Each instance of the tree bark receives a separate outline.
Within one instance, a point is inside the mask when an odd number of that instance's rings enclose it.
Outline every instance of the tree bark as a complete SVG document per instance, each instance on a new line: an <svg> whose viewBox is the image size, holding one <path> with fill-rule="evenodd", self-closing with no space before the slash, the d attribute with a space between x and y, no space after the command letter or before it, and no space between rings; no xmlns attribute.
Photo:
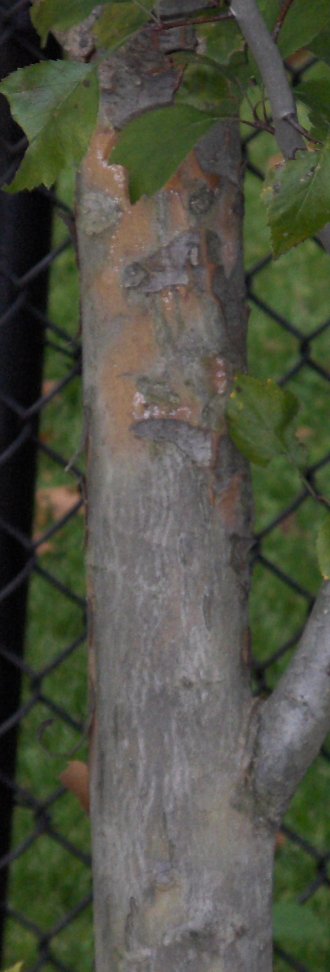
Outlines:
<svg viewBox="0 0 330 972"><path fill-rule="evenodd" d="M271 893L272 829L253 820L252 803L242 799L250 709L247 597L249 583L250 495L247 469L225 433L224 408L234 371L245 368L245 314L241 238L241 168L238 132L232 125L218 126L184 165L175 180L152 200L144 199L131 208L123 173L106 165L102 133L95 138L81 182L80 257L83 285L84 373L89 432L89 576L91 587L91 639L95 660L95 726L92 748L92 807L98 972L167 972L180 969L232 972L250 968L264 972L271 963ZM104 211L110 201L110 226L90 235L90 205L103 183Z"/></svg>
<svg viewBox="0 0 330 972"><path fill-rule="evenodd" d="M267 747L267 722L258 717L263 705L252 699L249 682L249 639L247 611L251 533L251 496L248 468L226 434L225 407L235 373L246 369L246 313L242 253L242 174L238 128L232 122L217 125L183 164L175 177L153 198L130 205L126 171L107 162L118 128L144 109L171 103L177 83L175 71L154 43L148 26L131 44L102 68L101 120L79 179L78 230L84 351L84 378L88 452L88 571L90 618L91 696L94 712L91 746L91 790L97 972L270 972L272 965L272 867L276 814L265 798L258 745ZM162 13L182 13L182 4L162 3ZM203 6L192 1L184 10Z"/></svg>

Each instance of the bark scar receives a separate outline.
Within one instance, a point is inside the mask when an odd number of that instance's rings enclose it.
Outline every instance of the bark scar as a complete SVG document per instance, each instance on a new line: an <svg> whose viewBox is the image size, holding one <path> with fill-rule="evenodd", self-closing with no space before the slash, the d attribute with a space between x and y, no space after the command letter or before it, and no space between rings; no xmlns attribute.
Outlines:
<svg viewBox="0 0 330 972"><path fill-rule="evenodd" d="M157 442L170 442L176 446L183 454L201 466L209 467L212 462L213 454L213 442L212 435L208 430L200 428L193 427L186 422L176 420L175 418L155 419L151 418L143 421L138 421L131 425L131 429L137 437L151 440Z"/></svg>
<svg viewBox="0 0 330 972"><path fill-rule="evenodd" d="M144 258L142 262L136 261L125 267L123 274L123 284L126 290L137 290L146 294L159 292L170 287L179 286L187 286L189 282L188 266L196 267L199 263L199 232L192 231L180 234L169 243L150 255Z"/></svg>

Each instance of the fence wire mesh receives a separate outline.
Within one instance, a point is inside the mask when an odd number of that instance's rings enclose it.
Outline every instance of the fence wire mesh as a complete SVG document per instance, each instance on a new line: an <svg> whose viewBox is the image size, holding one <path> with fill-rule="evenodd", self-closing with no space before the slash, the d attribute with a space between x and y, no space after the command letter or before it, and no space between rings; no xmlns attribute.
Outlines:
<svg viewBox="0 0 330 972"><path fill-rule="evenodd" d="M7 572L0 571L0 650L1 672L0 779L2 806L6 813L0 862L4 959L7 965L22 959L28 971L57 969L66 972L90 967L92 950L89 824L59 781L69 751L77 741L83 744L86 707L85 607L83 563L83 472L81 467L80 352L76 271L70 231L72 224L70 176L64 178L57 194L40 189L29 196L31 206L24 233L24 213L2 193L0 272L1 301L0 334L1 350L9 328L17 331L17 344L9 349L15 360L0 367L0 428L5 427L0 456L0 560L13 548ZM302 403L300 437L311 449L304 484L280 462L256 476L257 521L254 552L255 578L251 607L254 642L254 674L257 690L269 692L297 644L319 584L312 543L314 517L310 489L320 495L329 487L329 445L324 418L329 387L328 312L328 261L317 242L310 241L273 266L259 189L269 148L267 135L254 133L245 139L247 216L246 220L247 290L251 313L250 361L252 372L261 377L271 376L300 395ZM324 972L330 967L330 949L327 933L329 904L330 827L323 809L330 775L330 749L325 746L293 802L278 838L275 896L288 907L275 943L275 971ZM28 0L14 4L0 2L0 55L3 73L43 57L28 21ZM16 167L26 142L10 122L1 134L1 186ZM51 239L37 259L30 245L31 228L40 215L45 198L54 218ZM34 342L37 328L40 364L30 396L20 391L29 379L28 347L19 353L20 334L28 332L27 343ZM28 466L34 483L35 457L38 463L32 530L32 504L24 484ZM16 506L3 497L19 477ZM20 615L20 629L8 635L7 606L10 623ZM40 298L50 273L49 308ZM16 249L20 242L28 257L19 262ZM24 620L27 583L29 588L27 628ZM22 526L19 508L23 505L28 509ZM300 905L301 919L291 905ZM293 70L293 83L300 77Z"/></svg>
<svg viewBox="0 0 330 972"><path fill-rule="evenodd" d="M326 255L322 252L317 241L310 241L274 265L263 236L258 233L259 204L255 206L255 184L264 179L264 159L270 154L266 136L253 135L245 140L247 215L246 224L248 264L246 276L248 300L251 309L250 330L250 368L257 377L272 377L295 393L301 402L301 422L298 432L301 442L309 445L309 459L306 466L304 484L288 472L283 463L274 463L272 471L260 472L255 476L257 515L254 551L254 587L252 593L251 614L254 650L254 675L258 691L269 693L298 643L319 585L314 557L315 543L315 510L309 488L317 495L326 495L329 488L329 442L325 420L329 390L329 274ZM330 748L325 743L318 759L300 787L278 837L275 895L288 909L280 911L282 927L275 939L275 972L291 968L301 972L315 972L329 968L330 956L327 928L329 921L330 832L325 813L330 773ZM323 923L323 933L317 922L309 924L311 910ZM301 913L292 911L292 902L301 905ZM297 71L293 81L300 80Z"/></svg>

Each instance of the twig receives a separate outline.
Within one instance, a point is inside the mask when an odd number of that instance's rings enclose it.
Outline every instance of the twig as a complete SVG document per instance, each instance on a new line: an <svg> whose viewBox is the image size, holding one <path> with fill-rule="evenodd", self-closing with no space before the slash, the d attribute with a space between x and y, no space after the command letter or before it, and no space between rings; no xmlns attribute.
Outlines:
<svg viewBox="0 0 330 972"><path fill-rule="evenodd" d="M295 100L287 78L284 64L278 49L267 27L257 4L256 0L231 0L230 9L239 24L242 34L256 61L270 102L277 144L286 160L294 159L298 151L306 150L306 146L297 116ZM330 254L330 226L328 223L317 235L324 249Z"/></svg>
<svg viewBox="0 0 330 972"><path fill-rule="evenodd" d="M160 25L160 21L158 16L151 10L151 11L146 7L142 1L143 0L134 0L135 4L154 21L157 25L158 26Z"/></svg>
<svg viewBox="0 0 330 972"><path fill-rule="evenodd" d="M255 0L232 0L230 8L236 19L259 68L267 92L271 107L274 124L276 140L285 158L290 159L294 158L297 152L305 149L305 142L299 131L294 126L299 125L296 110L295 101L286 74L284 65L280 54L268 30Z"/></svg>
<svg viewBox="0 0 330 972"><path fill-rule="evenodd" d="M277 43L278 36L282 27L288 12L294 0L286 0L283 4L273 30L272 35L274 42Z"/></svg>
<svg viewBox="0 0 330 972"><path fill-rule="evenodd" d="M162 21L159 25L160 30L170 30L179 27L191 26L207 24L211 24L217 22L230 20L234 20L234 16L231 12L221 14L209 17L204 17L196 19L185 19L166 22Z"/></svg>
<svg viewBox="0 0 330 972"><path fill-rule="evenodd" d="M244 119L240 119L241 124L243 124L253 128L256 130L264 131L274 136L275 132L274 133L274 128L270 123L266 121L262 121L256 117L254 121Z"/></svg>
<svg viewBox="0 0 330 972"><path fill-rule="evenodd" d="M318 139L314 136L298 122L291 121L292 126L296 129L296 131L303 135L306 140L318 145L323 146L324 144L323 140Z"/></svg>

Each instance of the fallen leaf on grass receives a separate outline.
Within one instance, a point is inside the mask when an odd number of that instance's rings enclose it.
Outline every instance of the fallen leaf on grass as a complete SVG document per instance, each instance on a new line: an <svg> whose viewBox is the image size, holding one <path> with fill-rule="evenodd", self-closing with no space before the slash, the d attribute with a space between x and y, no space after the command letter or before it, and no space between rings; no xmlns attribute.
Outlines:
<svg viewBox="0 0 330 972"><path fill-rule="evenodd" d="M42 395L46 397L47 396L51 394L56 388L58 385L58 380L47 379L43 381L42 388Z"/></svg>
<svg viewBox="0 0 330 972"><path fill-rule="evenodd" d="M314 430L310 427L306 426L300 426L300 427L296 429L296 437L297 437L299 441L304 442L311 438L314 434Z"/></svg>
<svg viewBox="0 0 330 972"><path fill-rule="evenodd" d="M283 519L279 526L279 528L283 534L295 534L299 533L296 515L294 514L290 514Z"/></svg>
<svg viewBox="0 0 330 972"><path fill-rule="evenodd" d="M44 543L40 543L35 549L36 556L43 556L47 554L53 553L55 549L55 544L50 541L45 541ZM37 535L36 535L34 537L34 543L38 543L39 538L41 541L42 537Z"/></svg>
<svg viewBox="0 0 330 972"><path fill-rule="evenodd" d="M69 762L67 768L60 776L60 780L64 787L70 791L76 796L85 812L89 814L89 808L90 804L89 797L89 769L86 763L75 760Z"/></svg>
<svg viewBox="0 0 330 972"><path fill-rule="evenodd" d="M39 529L44 527L50 519L56 522L66 515L75 505L80 498L80 494L78 490L74 488L66 486L58 486L56 487L48 487L37 490L36 497L36 507L35 524Z"/></svg>

